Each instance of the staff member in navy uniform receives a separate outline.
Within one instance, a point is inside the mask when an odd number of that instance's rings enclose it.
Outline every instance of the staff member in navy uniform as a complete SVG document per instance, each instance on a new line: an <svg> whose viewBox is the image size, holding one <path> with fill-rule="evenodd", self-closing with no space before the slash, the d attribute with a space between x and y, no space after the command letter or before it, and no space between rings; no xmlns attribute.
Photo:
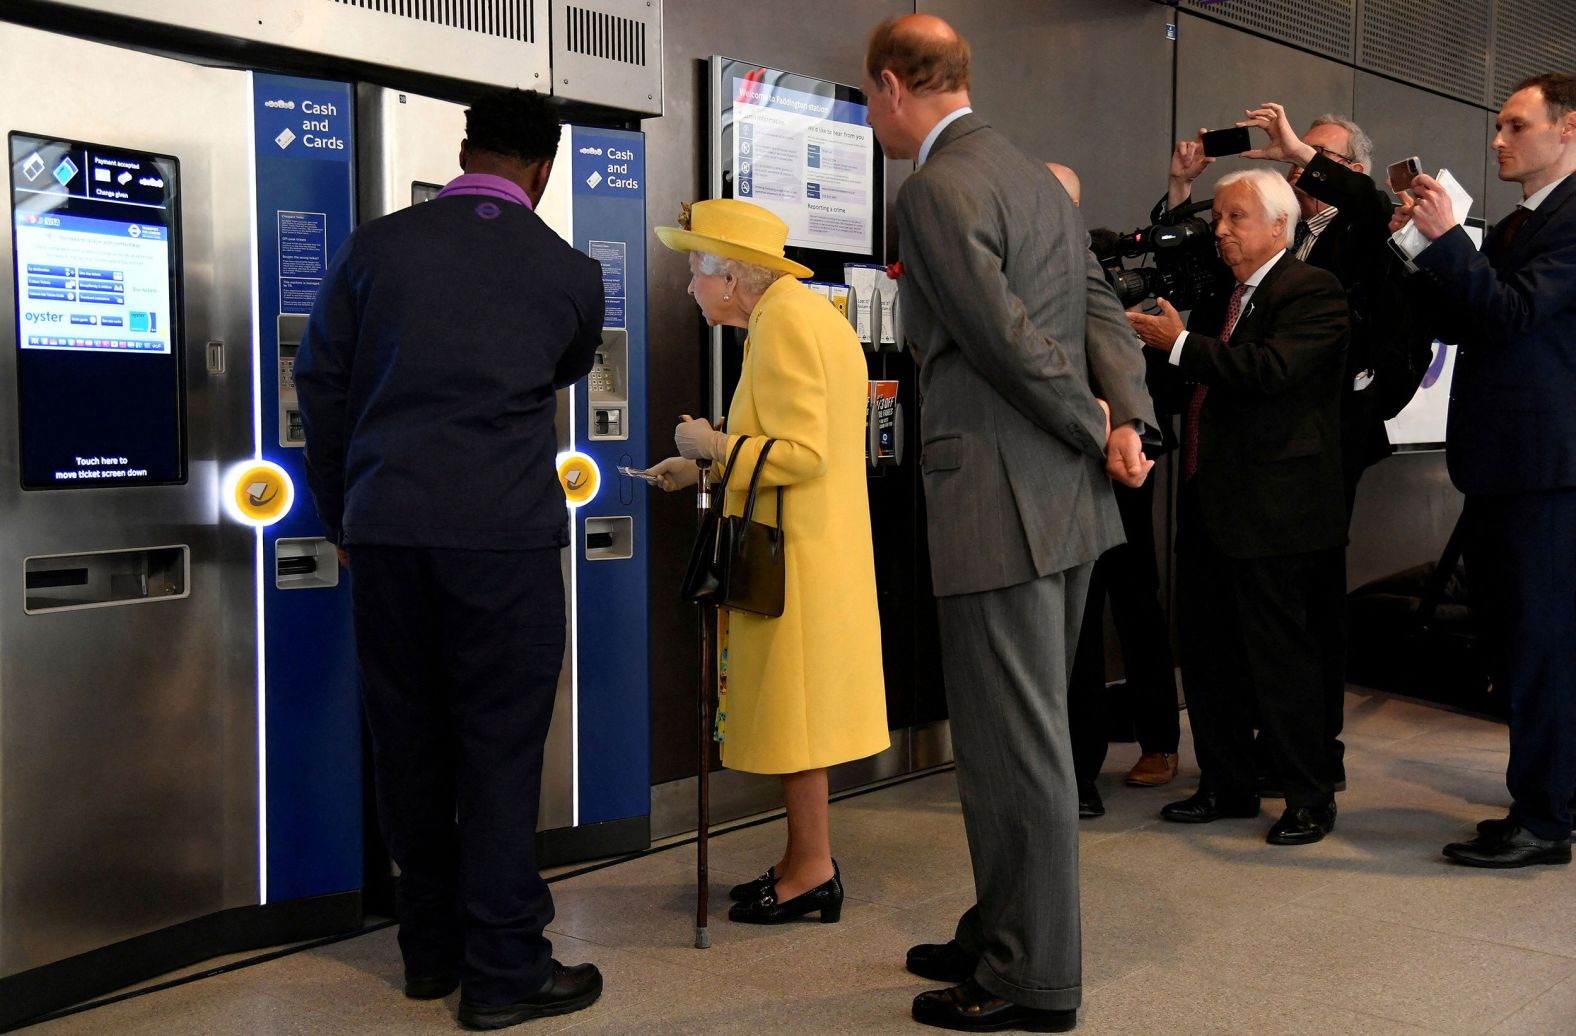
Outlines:
<svg viewBox="0 0 1576 1036"><path fill-rule="evenodd" d="M604 304L599 265L561 240L534 211L548 181L561 130L557 116L536 93L500 90L469 108L458 176L434 200L372 221L352 234L328 270L297 359L296 376L306 433L309 481L322 523L348 557L364 703L371 732L380 821L400 876L398 913L407 997L432 1000L460 988L459 1022L487 1030L590 1006L603 983L595 965L560 966L542 932L554 913L534 852L544 746L566 643L561 553L568 536L565 499L556 474L555 391L587 375L600 339Z"/></svg>

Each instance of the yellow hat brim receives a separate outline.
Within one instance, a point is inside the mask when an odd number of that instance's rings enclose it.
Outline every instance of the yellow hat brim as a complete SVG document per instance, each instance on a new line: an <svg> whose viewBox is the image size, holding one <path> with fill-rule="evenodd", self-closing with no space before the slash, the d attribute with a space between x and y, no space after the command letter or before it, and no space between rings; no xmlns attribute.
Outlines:
<svg viewBox="0 0 1576 1036"><path fill-rule="evenodd" d="M799 278L807 278L815 276L813 270L788 258L675 227L655 227L655 233L664 245L675 252L703 252L741 261L790 274Z"/></svg>

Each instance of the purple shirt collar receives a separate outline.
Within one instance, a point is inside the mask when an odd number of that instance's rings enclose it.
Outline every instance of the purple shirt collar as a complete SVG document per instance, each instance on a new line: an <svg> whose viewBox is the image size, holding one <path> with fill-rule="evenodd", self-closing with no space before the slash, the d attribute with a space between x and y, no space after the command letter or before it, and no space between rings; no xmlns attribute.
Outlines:
<svg viewBox="0 0 1576 1036"><path fill-rule="evenodd" d="M534 209L529 197L518 184L503 177L491 174L479 173L475 174L463 174L450 181L436 197L441 198L453 195L482 195L498 198L524 206L529 210Z"/></svg>

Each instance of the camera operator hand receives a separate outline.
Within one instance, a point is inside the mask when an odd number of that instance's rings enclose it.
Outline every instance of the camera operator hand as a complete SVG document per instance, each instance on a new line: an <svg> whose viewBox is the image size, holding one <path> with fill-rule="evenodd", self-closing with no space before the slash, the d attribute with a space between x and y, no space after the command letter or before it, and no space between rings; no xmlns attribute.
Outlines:
<svg viewBox="0 0 1576 1036"><path fill-rule="evenodd" d="M1316 149L1302 141L1293 129L1283 106L1274 102L1265 102L1258 108L1246 110L1247 120L1236 123L1237 127L1254 127L1264 130L1270 138L1265 146L1243 152L1241 157L1291 163L1296 166L1305 168L1317 154Z"/></svg>
<svg viewBox="0 0 1576 1036"><path fill-rule="evenodd" d="M1185 203L1191 194L1191 185L1215 159L1203 154L1202 136L1207 130L1200 128L1198 137L1192 140L1181 140L1176 143L1170 165L1168 189L1168 208L1175 209Z"/></svg>
<svg viewBox="0 0 1576 1036"><path fill-rule="evenodd" d="M1420 174L1414 179L1412 187L1416 198L1412 211L1413 221L1421 233L1430 241L1436 240L1459 223L1448 193L1438 181L1425 174Z"/></svg>
<svg viewBox="0 0 1576 1036"><path fill-rule="evenodd" d="M1173 305L1161 296L1156 300L1161 310L1161 314L1153 315L1134 310L1127 310L1128 320L1136 333L1146 346L1168 352L1172 349L1177 338L1186 327Z"/></svg>

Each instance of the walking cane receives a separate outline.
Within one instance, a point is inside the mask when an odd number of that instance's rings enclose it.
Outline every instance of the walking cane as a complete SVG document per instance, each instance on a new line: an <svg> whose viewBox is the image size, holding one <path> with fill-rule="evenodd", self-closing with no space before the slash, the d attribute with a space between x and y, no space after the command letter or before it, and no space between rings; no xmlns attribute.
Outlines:
<svg viewBox="0 0 1576 1036"><path fill-rule="evenodd" d="M698 949L710 948L710 940L707 919L709 883L708 862L709 808L709 772L711 729L711 707L713 660L711 632L717 610L711 605L701 601L698 605L700 672L698 695L697 844L697 900L694 947ZM703 524L711 503L711 489L709 485L709 461L702 459L697 461L699 469L697 504L697 520Z"/></svg>

